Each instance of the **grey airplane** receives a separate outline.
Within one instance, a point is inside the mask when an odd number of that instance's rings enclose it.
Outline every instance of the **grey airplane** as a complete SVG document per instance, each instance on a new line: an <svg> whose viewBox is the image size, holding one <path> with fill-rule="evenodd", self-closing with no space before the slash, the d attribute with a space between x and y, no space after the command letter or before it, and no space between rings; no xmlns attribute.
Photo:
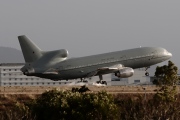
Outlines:
<svg viewBox="0 0 180 120"><path fill-rule="evenodd" d="M31 76L35 76L43 78L45 78L57 81L58 80L67 80L76 79L80 78L82 80L93 77L94 76L99 76L99 81L96 82L106 84L106 81L102 81L102 75L107 74L114 73L117 77L121 78L125 78L130 77L134 74L134 70L133 69L145 67L148 67L155 64L162 62L171 58L172 54L165 49L164 48L156 47L143 47L132 49L125 50L121 51L112 52L101 54L82 57L74 58L68 58L68 51L64 49L57 50L53 51L43 51L37 46L28 38L24 35L20 36L18 36L19 41L23 54L25 60L25 64L21 69L21 71L25 74L23 75ZM150 74L146 71L145 74L147 76Z"/></svg>

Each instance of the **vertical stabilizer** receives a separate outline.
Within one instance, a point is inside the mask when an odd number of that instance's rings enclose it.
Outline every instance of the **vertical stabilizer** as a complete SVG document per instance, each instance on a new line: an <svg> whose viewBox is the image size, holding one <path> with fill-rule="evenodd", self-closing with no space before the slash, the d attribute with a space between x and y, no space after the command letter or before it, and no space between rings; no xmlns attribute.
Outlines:
<svg viewBox="0 0 180 120"><path fill-rule="evenodd" d="M41 57L42 55L40 48L35 45L31 40L24 35L20 36L18 36L19 41L22 51L24 58L26 63L31 63L35 61Z"/></svg>

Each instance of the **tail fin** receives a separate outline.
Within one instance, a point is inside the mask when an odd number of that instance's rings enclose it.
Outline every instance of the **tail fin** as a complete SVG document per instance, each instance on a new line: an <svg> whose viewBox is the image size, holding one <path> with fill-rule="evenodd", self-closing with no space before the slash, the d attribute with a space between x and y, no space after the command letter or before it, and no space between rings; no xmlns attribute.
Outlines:
<svg viewBox="0 0 180 120"><path fill-rule="evenodd" d="M24 57L26 63L30 63L35 61L41 57L42 55L42 53L39 47L38 47L29 39L24 35L20 36L18 36L19 42L23 53Z"/></svg>

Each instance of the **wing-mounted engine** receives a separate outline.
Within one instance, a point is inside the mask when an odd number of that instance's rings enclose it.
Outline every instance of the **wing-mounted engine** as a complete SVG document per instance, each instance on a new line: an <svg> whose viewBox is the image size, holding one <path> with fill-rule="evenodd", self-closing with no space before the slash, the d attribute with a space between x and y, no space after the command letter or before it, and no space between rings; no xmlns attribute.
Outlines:
<svg viewBox="0 0 180 120"><path fill-rule="evenodd" d="M115 73L115 77L116 76L120 78L125 78L130 77L134 74L134 70L133 69L128 67L123 67L125 68L119 69L119 71Z"/></svg>

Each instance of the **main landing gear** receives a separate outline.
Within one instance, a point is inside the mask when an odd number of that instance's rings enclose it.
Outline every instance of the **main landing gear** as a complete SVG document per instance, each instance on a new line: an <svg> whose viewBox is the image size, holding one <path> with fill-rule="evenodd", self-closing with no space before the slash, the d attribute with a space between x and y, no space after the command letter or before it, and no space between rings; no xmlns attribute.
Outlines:
<svg viewBox="0 0 180 120"><path fill-rule="evenodd" d="M147 69L151 67L146 67L145 70L145 76L149 76L149 72L147 72Z"/></svg>
<svg viewBox="0 0 180 120"><path fill-rule="evenodd" d="M99 75L99 79L101 79L95 83L107 85L107 82L106 81L102 81L103 79L102 75Z"/></svg>
<svg viewBox="0 0 180 120"><path fill-rule="evenodd" d="M77 82L80 83L78 82L88 83L88 81L84 78L80 78L81 80Z"/></svg>

